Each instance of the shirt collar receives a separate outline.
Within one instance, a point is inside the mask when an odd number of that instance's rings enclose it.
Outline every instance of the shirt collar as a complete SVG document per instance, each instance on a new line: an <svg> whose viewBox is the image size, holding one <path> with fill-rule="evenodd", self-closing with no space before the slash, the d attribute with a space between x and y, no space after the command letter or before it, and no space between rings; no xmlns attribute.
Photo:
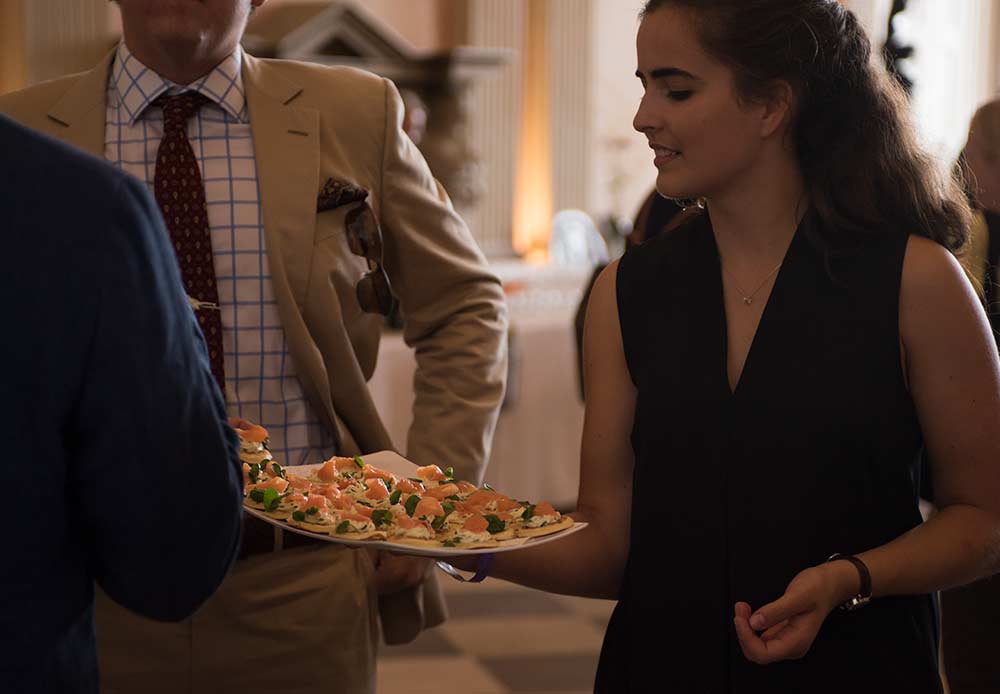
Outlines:
<svg viewBox="0 0 1000 694"><path fill-rule="evenodd" d="M168 92L172 94L193 91L203 94L240 123L248 123L249 119L241 71L242 63L242 50L240 46L207 74L188 85L178 85L162 77L143 64L129 50L123 41L118 46L110 78L120 106L128 116L128 122L131 127L159 96Z"/></svg>

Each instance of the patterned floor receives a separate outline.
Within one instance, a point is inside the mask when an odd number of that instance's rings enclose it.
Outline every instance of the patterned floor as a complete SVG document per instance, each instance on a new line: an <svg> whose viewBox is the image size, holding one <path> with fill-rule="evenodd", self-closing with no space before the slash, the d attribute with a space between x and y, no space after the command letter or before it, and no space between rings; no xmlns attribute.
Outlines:
<svg viewBox="0 0 1000 694"><path fill-rule="evenodd" d="M594 674L605 628L614 606L614 602L552 595L490 578L479 585L461 584L441 574L448 601L451 618L443 626L425 632L414 642L405 646L383 648L379 662L377 692L405 691L409 694L435 694L454 690L460 682L463 694L584 694L592 691Z"/></svg>

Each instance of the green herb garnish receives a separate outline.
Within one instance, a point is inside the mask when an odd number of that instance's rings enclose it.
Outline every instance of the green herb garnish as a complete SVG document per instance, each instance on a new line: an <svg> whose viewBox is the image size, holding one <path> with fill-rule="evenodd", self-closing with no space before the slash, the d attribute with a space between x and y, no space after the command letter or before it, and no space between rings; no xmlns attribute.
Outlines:
<svg viewBox="0 0 1000 694"><path fill-rule="evenodd" d="M373 511L371 519L376 528L377 528L384 524L391 524L392 520L392 512L387 509Z"/></svg>
<svg viewBox="0 0 1000 694"><path fill-rule="evenodd" d="M445 513L443 516L439 516L434 519L431 524L433 529L436 531L440 531L443 527L448 517L454 512L455 508L454 503L446 502L441 505Z"/></svg>
<svg viewBox="0 0 1000 694"><path fill-rule="evenodd" d="M272 488L268 488L264 490L263 502L266 511L274 511L278 506L280 502L280 496L276 490Z"/></svg>
<svg viewBox="0 0 1000 694"><path fill-rule="evenodd" d="M258 483L259 477L261 471L261 467L259 463L255 463L250 466L248 475L250 482L255 484Z"/></svg>
<svg viewBox="0 0 1000 694"><path fill-rule="evenodd" d="M350 522L345 520L338 524L335 531L338 534L343 534L348 532L350 528Z"/></svg>
<svg viewBox="0 0 1000 694"><path fill-rule="evenodd" d="M365 506L369 508L374 508L373 505L367 502L358 500L356 503Z"/></svg>
<svg viewBox="0 0 1000 694"><path fill-rule="evenodd" d="M388 491L392 492L393 491L392 486L392 481L389 479L383 479L383 483L384 483Z"/></svg>
<svg viewBox="0 0 1000 694"><path fill-rule="evenodd" d="M264 499L264 490L260 489L252 489L249 494L250 499L258 503L263 503Z"/></svg>
<svg viewBox="0 0 1000 694"><path fill-rule="evenodd" d="M442 545L445 547L456 547L458 543L455 539L449 539L444 541L443 540Z"/></svg>
<svg viewBox="0 0 1000 694"><path fill-rule="evenodd" d="M487 530L490 534L497 534L504 531L506 528L506 523L497 516L493 514L484 516L489 523Z"/></svg>
<svg viewBox="0 0 1000 694"><path fill-rule="evenodd" d="M272 468L274 475L282 477L282 478L286 478L286 474L283 468L277 463L272 462Z"/></svg>
<svg viewBox="0 0 1000 694"><path fill-rule="evenodd" d="M408 516L412 517L416 508L420 501L420 497L416 495L411 495L407 500L404 506Z"/></svg>
<svg viewBox="0 0 1000 694"><path fill-rule="evenodd" d="M457 495L451 495L445 498L454 501L461 501L461 497Z"/></svg>
<svg viewBox="0 0 1000 694"><path fill-rule="evenodd" d="M449 466L444 471L445 476L450 479L454 479L454 471L453 467Z"/></svg>
<svg viewBox="0 0 1000 694"><path fill-rule="evenodd" d="M495 489L487 483L484 483L482 488L486 490L493 491L495 491Z"/></svg>
<svg viewBox="0 0 1000 694"><path fill-rule="evenodd" d="M306 515L301 511L293 511L292 518L295 520L301 522L305 521Z"/></svg>
<svg viewBox="0 0 1000 694"><path fill-rule="evenodd" d="M412 482L422 484L423 482L423 480L419 478L415 478L411 477L412 478L407 478Z"/></svg>
<svg viewBox="0 0 1000 694"><path fill-rule="evenodd" d="M527 521L534 516L536 506L533 504L529 504L525 509L521 516L523 520Z"/></svg>
<svg viewBox="0 0 1000 694"><path fill-rule="evenodd" d="M397 489L389 496L390 505L398 504L401 497L402 491Z"/></svg>
<svg viewBox="0 0 1000 694"><path fill-rule="evenodd" d="M307 508L306 514L309 515L317 515L318 513L318 507L314 506L313 506L308 509Z"/></svg>
<svg viewBox="0 0 1000 694"><path fill-rule="evenodd" d="M359 456L354 456L353 459L355 463L359 468L363 469L365 466L364 462L363 462Z"/></svg>

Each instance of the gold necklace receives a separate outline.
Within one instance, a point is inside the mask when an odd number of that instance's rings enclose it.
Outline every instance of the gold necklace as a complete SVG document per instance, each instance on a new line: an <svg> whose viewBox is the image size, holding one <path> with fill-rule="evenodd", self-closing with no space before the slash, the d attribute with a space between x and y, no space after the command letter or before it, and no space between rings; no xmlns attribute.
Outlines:
<svg viewBox="0 0 1000 694"><path fill-rule="evenodd" d="M733 285L741 296L743 303L747 306L752 305L754 297L781 268L783 261L778 264L764 279L756 289L749 293L745 292L738 284L735 277L721 262L720 256L720 264L724 272L728 274L732 281Z"/></svg>

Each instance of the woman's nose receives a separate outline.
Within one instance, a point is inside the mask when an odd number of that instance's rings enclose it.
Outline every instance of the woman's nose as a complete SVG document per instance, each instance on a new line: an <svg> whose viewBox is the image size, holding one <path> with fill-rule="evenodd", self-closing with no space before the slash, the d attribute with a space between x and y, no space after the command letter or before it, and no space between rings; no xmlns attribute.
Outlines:
<svg viewBox="0 0 1000 694"><path fill-rule="evenodd" d="M637 110L633 119L633 126L636 131L647 135L655 129L647 103L647 97L645 93L639 103Z"/></svg>

